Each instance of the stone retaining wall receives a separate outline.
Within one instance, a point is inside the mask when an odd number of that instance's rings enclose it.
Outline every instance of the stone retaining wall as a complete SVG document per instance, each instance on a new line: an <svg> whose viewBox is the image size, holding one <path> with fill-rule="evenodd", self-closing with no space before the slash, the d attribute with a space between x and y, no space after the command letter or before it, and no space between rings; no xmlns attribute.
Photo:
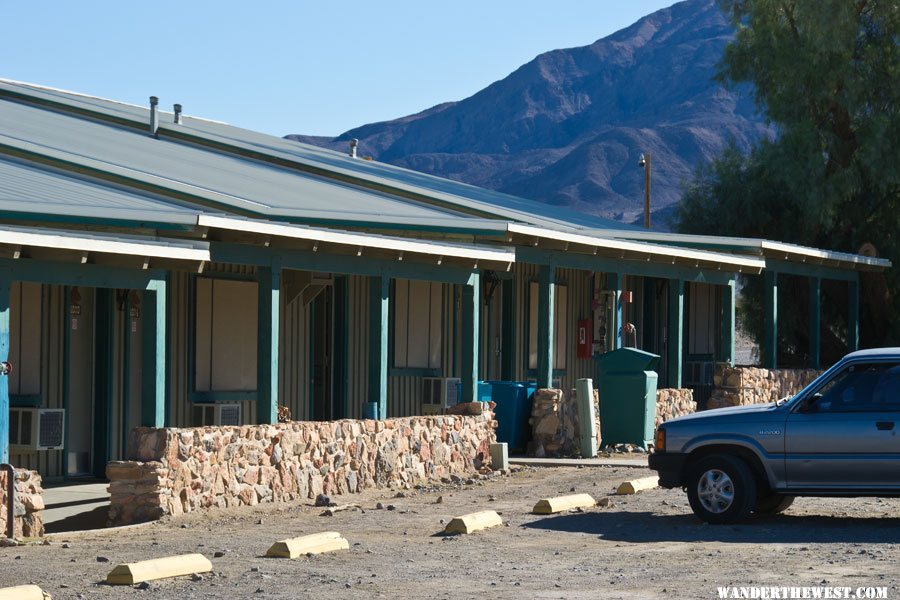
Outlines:
<svg viewBox="0 0 900 600"><path fill-rule="evenodd" d="M773 402L783 397L795 394L821 374L823 371L812 369L780 369L772 370L755 367L733 367L726 363L717 363L714 377L714 387L708 405L708 409Z"/></svg>
<svg viewBox="0 0 900 600"><path fill-rule="evenodd" d="M15 519L15 537L41 537L44 533L42 514L44 507L42 483L41 477L37 472L23 469L16 469L16 500L14 509ZM0 536L5 536L7 529L7 480L8 474L4 471L0 471Z"/></svg>
<svg viewBox="0 0 900 600"><path fill-rule="evenodd" d="M693 398L693 390L683 388L681 389L661 389L657 390L656 413L655 426L658 427L662 423L671 419L696 412L697 408L697 404Z"/></svg>
<svg viewBox="0 0 900 600"><path fill-rule="evenodd" d="M258 426L151 429L138 427L130 434L129 461L110 462L106 469L111 497L110 524L132 523L214 507L225 507L316 498L318 494L356 493L364 488L398 486L408 488L417 483L425 483L454 475L467 476L490 467L490 444L496 441L494 414L487 410L480 415L416 417L378 421L293 422Z"/></svg>
<svg viewBox="0 0 900 600"><path fill-rule="evenodd" d="M532 428L532 438L528 448L528 454L532 456L568 456L580 453L579 417L576 390L572 389L568 397L560 389L540 389L535 391L532 404L532 413L530 421ZM594 388L595 423L598 449L600 446L600 424L598 391Z"/></svg>

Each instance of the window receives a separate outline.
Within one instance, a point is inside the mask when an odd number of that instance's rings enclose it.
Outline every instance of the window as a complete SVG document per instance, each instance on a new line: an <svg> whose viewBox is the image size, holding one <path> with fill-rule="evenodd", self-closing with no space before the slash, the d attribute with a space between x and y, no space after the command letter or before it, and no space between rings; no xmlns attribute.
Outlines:
<svg viewBox="0 0 900 600"><path fill-rule="evenodd" d="M196 283L195 363L195 391L202 392L231 391L255 391L257 387L257 358L258 288L255 282L207 278L197 278Z"/></svg>
<svg viewBox="0 0 900 600"><path fill-rule="evenodd" d="M403 280L399 279L394 281L394 292L393 367L400 368L441 369L442 360L442 346L443 284L435 282Z"/></svg>
<svg viewBox="0 0 900 600"><path fill-rule="evenodd" d="M14 366L9 379L9 394L16 396L39 396L41 391L42 351L41 345L42 335L42 288L40 284L32 283L13 282L10 289L10 345L8 361Z"/></svg>
<svg viewBox="0 0 900 600"><path fill-rule="evenodd" d="M563 370L567 368L566 358L568 343L569 328L568 311L568 295L567 286L557 284L555 288L554 325L554 361L553 370ZM538 318L539 286L538 282L530 282L529 292L529 338L528 369L537 369L538 339Z"/></svg>
<svg viewBox="0 0 900 600"><path fill-rule="evenodd" d="M900 411L900 367L895 363L853 364L824 384L816 394L817 399L811 407L812 412L832 413L839 412L889 412Z"/></svg>

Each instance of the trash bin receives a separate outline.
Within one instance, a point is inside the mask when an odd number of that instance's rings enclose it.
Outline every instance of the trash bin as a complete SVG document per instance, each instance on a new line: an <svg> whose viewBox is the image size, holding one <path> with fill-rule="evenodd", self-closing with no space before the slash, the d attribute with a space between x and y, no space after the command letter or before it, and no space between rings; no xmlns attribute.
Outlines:
<svg viewBox="0 0 900 600"><path fill-rule="evenodd" d="M597 375L596 379L600 402L601 424L601 436L603 445L626 443L639 445L645 448L653 441L656 407L657 374L656 370L660 356L632 348L620 348L600 356L596 360Z"/></svg>
<svg viewBox="0 0 900 600"><path fill-rule="evenodd" d="M498 422L497 435L497 442L506 442L510 451L523 452L526 448L530 438L531 397L526 386L520 383L512 382L491 382L493 393L492 399L496 405L494 411L495 417Z"/></svg>

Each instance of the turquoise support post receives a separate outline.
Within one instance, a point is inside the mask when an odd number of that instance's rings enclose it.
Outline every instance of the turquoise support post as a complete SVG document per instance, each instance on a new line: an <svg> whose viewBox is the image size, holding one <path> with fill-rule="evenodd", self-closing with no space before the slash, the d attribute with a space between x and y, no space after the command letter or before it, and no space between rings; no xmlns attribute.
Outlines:
<svg viewBox="0 0 900 600"><path fill-rule="evenodd" d="M622 313L622 290L623 276L619 273L607 273L607 284L612 295L613 306L612 313L612 322L608 329L608 335L610 335L613 343L613 349L617 349L622 347L622 326L623 322Z"/></svg>
<svg viewBox="0 0 900 600"><path fill-rule="evenodd" d="M11 281L7 272L0 270L0 361L8 361L10 345L10 294ZM9 416L10 412L9 391L9 375L0 374L0 463L9 463Z"/></svg>
<svg viewBox="0 0 900 600"><path fill-rule="evenodd" d="M95 362L94 385L94 416L93 427L94 433L92 462L93 474L98 477L104 477L107 465L112 455L112 414L115 390L114 360L116 307L115 290L111 288L96 288L95 293L95 335L94 358ZM144 393L142 380L142 394Z"/></svg>
<svg viewBox="0 0 900 600"><path fill-rule="evenodd" d="M462 307L461 340L462 344L461 361L461 402L472 402L477 400L479 349L481 281L480 273L472 276L472 284L462 285Z"/></svg>
<svg viewBox="0 0 900 600"><path fill-rule="evenodd" d="M271 267L261 267L257 269L258 289L257 379L257 424L277 424L279 364L280 291L281 285L281 268L279 264Z"/></svg>
<svg viewBox="0 0 900 600"><path fill-rule="evenodd" d="M369 376L368 395L369 415L377 419L387 419L388 365L388 342L390 298L390 278L382 275L369 277Z"/></svg>
<svg viewBox="0 0 900 600"><path fill-rule="evenodd" d="M848 318L848 343L849 351L853 352L859 349L859 283L857 274L857 279L848 283L848 289L849 293L848 304L849 311Z"/></svg>
<svg viewBox="0 0 900 600"><path fill-rule="evenodd" d="M167 355L166 328L167 313L166 304L166 280L159 280L150 284L143 295L142 333L141 412L141 425L148 427L164 427L166 414L166 359Z"/></svg>
<svg viewBox="0 0 900 600"><path fill-rule="evenodd" d="M767 270L764 274L764 289L763 296L764 311L763 362L763 367L770 369L777 369L777 333L778 329L777 318L777 291L778 287L777 272Z"/></svg>
<svg viewBox="0 0 900 600"><path fill-rule="evenodd" d="M503 280L501 287L502 299L501 346L501 381L512 381L515 375L516 322L515 307L515 283L514 279Z"/></svg>
<svg viewBox="0 0 900 600"><path fill-rule="evenodd" d="M667 328L668 332L667 349L667 365L668 387L673 388L678 388L682 387L683 371L683 344L684 336L683 332L684 316L684 281L680 279L670 279L668 283L668 319Z"/></svg>
<svg viewBox="0 0 900 600"><path fill-rule="evenodd" d="M333 394L336 418L342 419L350 417L349 406L348 378L349 374L348 352L349 340L349 303L348 280L347 276L336 276L334 282L334 349L332 362L334 387Z"/></svg>
<svg viewBox="0 0 900 600"><path fill-rule="evenodd" d="M549 388L552 384L553 375L554 353L555 283L555 268L551 265L541 265L539 269L539 280L538 301L537 378L537 388Z"/></svg>
<svg viewBox="0 0 900 600"><path fill-rule="evenodd" d="M815 369L819 369L821 360L820 355L821 325L821 279L817 277L809 277L809 367Z"/></svg>
<svg viewBox="0 0 900 600"><path fill-rule="evenodd" d="M720 286L722 315L721 326L721 338L720 361L734 365L735 349L735 341L736 315L735 311L736 301L736 288L735 281L731 280L727 285Z"/></svg>

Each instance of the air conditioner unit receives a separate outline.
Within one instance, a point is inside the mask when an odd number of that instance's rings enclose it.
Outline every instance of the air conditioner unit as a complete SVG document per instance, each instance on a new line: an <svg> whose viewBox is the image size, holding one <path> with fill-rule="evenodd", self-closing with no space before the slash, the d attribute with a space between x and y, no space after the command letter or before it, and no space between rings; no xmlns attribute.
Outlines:
<svg viewBox="0 0 900 600"><path fill-rule="evenodd" d="M195 404L193 407L193 422L194 426L238 426L242 425L242 408L240 404Z"/></svg>
<svg viewBox="0 0 900 600"><path fill-rule="evenodd" d="M10 407L10 436L9 441L11 449L21 451L55 450L63 449L65 435L65 409L47 409Z"/></svg>
<svg viewBox="0 0 900 600"><path fill-rule="evenodd" d="M459 401L459 386L462 381L458 378L432 378L428 377L423 379L422 408L424 414L439 414L448 408L456 405Z"/></svg>

